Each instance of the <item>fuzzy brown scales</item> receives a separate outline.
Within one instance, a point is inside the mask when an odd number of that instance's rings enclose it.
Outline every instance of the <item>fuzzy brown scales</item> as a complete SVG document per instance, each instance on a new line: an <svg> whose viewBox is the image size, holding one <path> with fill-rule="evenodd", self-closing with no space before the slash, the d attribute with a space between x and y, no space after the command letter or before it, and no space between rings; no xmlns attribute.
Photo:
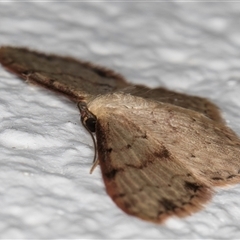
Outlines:
<svg viewBox="0 0 240 240"><path fill-rule="evenodd" d="M123 77L109 69L97 66L88 62L79 61L69 57L62 57L54 55L48 55L34 51L30 51L24 48L2 47L0 50L0 61L2 65L22 78L30 82L40 84L57 91L60 91L76 101L85 100L89 100L89 98L98 94L103 94L128 86Z"/></svg>
<svg viewBox="0 0 240 240"><path fill-rule="evenodd" d="M2 47L0 51L0 62L9 70L29 82L41 85L66 95L78 104L81 114L82 122L89 132L96 132L98 159L94 165L99 162L106 187L106 190L116 204L127 213L152 222L162 222L168 217L174 215L181 217L186 216L201 209L206 202L211 198L214 186L232 184L240 182L240 141L236 134L226 126L216 106L206 99L174 92L163 88L151 89L147 87L127 83L124 78L110 70L85 62L75 60L71 58L44 54L22 48Z"/></svg>
<svg viewBox="0 0 240 240"><path fill-rule="evenodd" d="M238 170L240 166L239 158L240 152L238 137L220 121L214 121L200 113L168 104L164 104L123 93L115 93L104 96L100 96L89 103L89 110L99 117L96 129L100 164L108 193L117 204L121 208L128 213L153 222L160 222L171 215L185 216L202 208L202 204L209 200L213 191L212 187L216 185L224 185L239 182ZM149 205L148 211L144 211L145 204ZM156 120L157 124L152 124L152 120ZM131 142L131 148L125 148ZM175 206L171 211L168 206ZM220 175L224 178L215 178ZM142 138L143 134L148 138ZM145 203L142 207L143 198ZM152 110L154 114L149 114ZM111 148L111 152L106 150ZM144 116L152 116L150 118Z"/></svg>
<svg viewBox="0 0 240 240"><path fill-rule="evenodd" d="M209 187L197 180L183 167L172 159L168 151L164 146L160 147L157 153L153 150L145 150L145 158L141 158L141 162L137 162L132 159L128 159L128 161L118 162L114 155L119 154L121 159L121 154L117 152L117 148L114 148L115 140L108 140L108 138L113 139L111 128L111 124L108 124L108 131L105 127L103 119L99 119L96 130L97 134L98 149L100 164L107 191L117 205L128 214L133 215L152 222L161 223L168 217L172 215L183 217L201 209L203 203L210 199L212 191ZM153 143L152 139L148 139L150 145ZM111 143L111 152L107 151ZM132 149L134 145L127 151L137 151ZM126 157L134 155L127 153ZM135 146L139 145L135 141ZM157 147L152 145L152 149Z"/></svg>
<svg viewBox="0 0 240 240"><path fill-rule="evenodd" d="M183 217L201 209L203 203L210 199L211 195L211 191L210 188L195 181L190 182L192 178L182 182L182 186L179 190L179 184L175 184L178 179L164 179L169 180L170 184L160 184L158 186L152 177L152 182L143 178L142 180L145 184L142 183L138 186L134 186L137 184L130 182L138 179L134 179L134 174L136 174L140 177L144 178L146 176L138 171L145 171L146 166L138 169L127 166L123 169L113 169L107 173L104 172L110 166L105 166L105 163L100 163L102 169L104 181L106 185L107 192L112 198L115 203L127 213L141 218L150 221L158 223L163 222L168 217L172 215L176 215L180 217ZM185 177L181 174L178 175L180 181ZM171 174L176 174L176 172ZM162 182L157 180L160 183Z"/></svg>

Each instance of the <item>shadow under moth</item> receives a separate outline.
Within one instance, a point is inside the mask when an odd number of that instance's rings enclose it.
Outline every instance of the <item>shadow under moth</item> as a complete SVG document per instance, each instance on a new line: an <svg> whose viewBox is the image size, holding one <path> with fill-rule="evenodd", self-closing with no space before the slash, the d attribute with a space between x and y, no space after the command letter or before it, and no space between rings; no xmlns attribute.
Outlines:
<svg viewBox="0 0 240 240"><path fill-rule="evenodd" d="M151 89L145 86L128 84L123 77L108 69L87 62L79 61L71 58L44 54L22 48L8 47L1 47L0 52L0 61L3 66L28 82L41 85L64 94L78 104L83 124L96 140L95 147L96 152L92 171L99 163L107 192L115 203L125 212L145 220L160 223L170 216L175 215L183 217L199 210L211 197L213 193L213 187L234 184L240 182L240 140L234 132L226 126L216 106L206 99L175 92L162 88Z"/></svg>

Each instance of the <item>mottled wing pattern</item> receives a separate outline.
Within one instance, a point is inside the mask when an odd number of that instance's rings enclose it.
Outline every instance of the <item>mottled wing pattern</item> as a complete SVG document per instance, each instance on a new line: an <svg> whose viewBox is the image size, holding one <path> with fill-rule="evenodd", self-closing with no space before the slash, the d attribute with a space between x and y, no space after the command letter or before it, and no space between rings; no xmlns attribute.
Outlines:
<svg viewBox="0 0 240 240"><path fill-rule="evenodd" d="M240 182L240 140L236 134L229 128L223 124L215 122L202 114L191 110L173 106L160 104L158 109L153 110L152 126L149 125L149 131L153 137L162 141L171 154L172 154L199 179L209 185L216 186L238 183ZM139 115L138 119L144 117L144 112L136 111L131 112Z"/></svg>
<svg viewBox="0 0 240 240"><path fill-rule="evenodd" d="M189 170L178 162L175 156L171 155L161 142L154 139L148 134L132 123L125 117L117 115L113 113L110 118L104 119L99 119L97 126L97 138L99 159L103 177L106 187L108 193L116 204L124 211L130 214L152 222L161 222L169 216L174 215L182 217L201 209L203 203L210 199L211 193L209 188L194 177Z"/></svg>
<svg viewBox="0 0 240 240"><path fill-rule="evenodd" d="M121 75L117 74L111 70L86 62L76 60L72 58L53 55L48 55L23 48L5 47L0 47L0 63L10 71L16 74L30 82L39 84L60 92L64 93L74 101L89 100L90 98L99 94L103 94L131 85L127 83Z"/></svg>
<svg viewBox="0 0 240 240"><path fill-rule="evenodd" d="M232 131L222 124L214 121L198 112L168 104L164 104L123 93L115 93L108 96L102 96L90 103L89 108L98 118L96 131L99 159L107 191L115 203L126 212L154 222L160 222L170 215L184 216L201 208L202 203L206 202L210 197L211 188L216 185L224 185L240 182L240 141Z"/></svg>

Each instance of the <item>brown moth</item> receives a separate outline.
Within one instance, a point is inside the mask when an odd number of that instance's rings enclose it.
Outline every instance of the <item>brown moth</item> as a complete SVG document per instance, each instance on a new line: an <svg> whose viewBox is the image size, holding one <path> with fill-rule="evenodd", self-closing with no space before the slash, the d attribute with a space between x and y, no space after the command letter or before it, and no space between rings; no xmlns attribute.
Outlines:
<svg viewBox="0 0 240 240"><path fill-rule="evenodd" d="M78 61L68 57L62 57L54 55L47 55L22 48L2 47L0 51L0 61L2 65L12 72L31 83L36 83L60 92L70 97L73 101L78 103L82 122L89 132L96 134L96 140L97 156L93 168L98 164L100 165L107 192L115 203L125 212L145 220L160 223L171 215L186 216L201 209L203 204L211 198L214 186L221 186L240 182L240 140L234 132L226 126L216 106L206 99L174 92L163 88L151 89L143 86L127 83L123 77L110 70L86 62Z"/></svg>

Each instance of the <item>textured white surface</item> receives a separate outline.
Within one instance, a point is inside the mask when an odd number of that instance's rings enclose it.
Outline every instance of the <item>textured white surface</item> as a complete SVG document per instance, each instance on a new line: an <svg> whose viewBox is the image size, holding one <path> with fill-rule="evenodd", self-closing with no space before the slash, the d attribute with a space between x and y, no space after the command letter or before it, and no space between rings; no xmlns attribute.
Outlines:
<svg viewBox="0 0 240 240"><path fill-rule="evenodd" d="M46 239L50 238L111 239L160 239L235 238L240 237L240 204L239 200L240 186L235 186L218 192L204 210L185 219L172 218L163 225L157 225L145 222L129 216L117 208L105 192L99 168L91 176L89 172L93 156L92 140L80 124L77 107L61 95L36 87L28 85L0 67L0 109L1 113L0 134L0 238ZM131 82L144 84L153 87L161 85L176 90L210 98L222 109L223 114L229 125L240 135L240 13L240 3L192 3L188 2L184 3L110 3L106 2L78 3L6 3L0 2L0 45L8 45L23 46L45 52L67 55L86 60L114 69L122 74Z"/></svg>

